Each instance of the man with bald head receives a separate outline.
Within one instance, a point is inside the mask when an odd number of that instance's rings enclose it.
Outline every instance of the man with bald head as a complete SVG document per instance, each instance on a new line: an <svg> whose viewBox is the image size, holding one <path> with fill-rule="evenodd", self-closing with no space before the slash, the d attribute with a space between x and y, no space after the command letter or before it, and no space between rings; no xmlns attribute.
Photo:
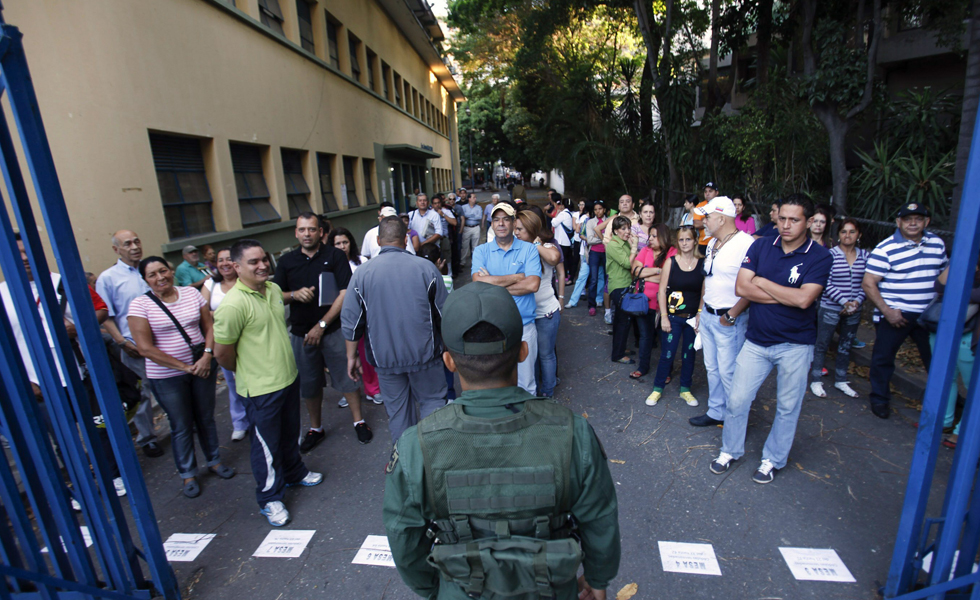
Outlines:
<svg viewBox="0 0 980 600"><path fill-rule="evenodd" d="M145 382L145 359L140 355L131 335L127 318L131 301L150 290L139 273L138 265L143 256L141 241L135 232L128 230L118 230L112 237L112 248L119 258L115 264L100 275L96 283L96 291L106 304L111 318L105 321L103 325L121 351L121 362ZM141 393L143 397L139 408L133 420L138 430L137 443L149 458L163 456L163 451L157 443L153 425L151 396L147 385L143 385Z"/></svg>

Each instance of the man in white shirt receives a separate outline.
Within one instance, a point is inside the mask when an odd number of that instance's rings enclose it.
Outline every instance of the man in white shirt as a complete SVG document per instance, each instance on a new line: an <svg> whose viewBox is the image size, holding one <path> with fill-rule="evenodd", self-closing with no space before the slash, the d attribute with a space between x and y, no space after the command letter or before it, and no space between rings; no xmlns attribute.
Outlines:
<svg viewBox="0 0 980 600"><path fill-rule="evenodd" d="M739 231L735 225L736 210L733 201L725 196L718 196L702 207L696 208L695 212L703 217L704 228L713 239L709 243L704 264L705 279L702 309L699 313L699 332L702 340L704 361L707 373L709 390L708 409L706 414L688 419L693 426L711 426L723 423L733 378L737 356L744 342L748 319L746 315L740 317L750 304L735 294L736 279L746 254L755 239L750 235Z"/></svg>
<svg viewBox="0 0 980 600"><path fill-rule="evenodd" d="M409 228L415 230L419 236L421 245L428 243L433 243L438 245L440 239L446 236L446 231L443 229L441 216L435 210L429 210L429 202L426 194L422 193L417 195L416 206L417 208L409 213Z"/></svg>
<svg viewBox="0 0 980 600"><path fill-rule="evenodd" d="M361 257L365 261L375 257L380 253L381 248L378 242L378 238L379 226L374 226L365 235L360 250ZM379 223L383 218L391 216L397 216L397 212L391 202L383 202L380 206L378 219ZM410 238L406 237L406 250L414 256L415 252L414 246L411 242Z"/></svg>

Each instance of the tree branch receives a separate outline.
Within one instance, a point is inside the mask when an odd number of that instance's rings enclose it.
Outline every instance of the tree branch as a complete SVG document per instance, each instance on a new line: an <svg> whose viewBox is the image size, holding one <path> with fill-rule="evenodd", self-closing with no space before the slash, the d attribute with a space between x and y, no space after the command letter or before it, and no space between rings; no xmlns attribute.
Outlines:
<svg viewBox="0 0 980 600"><path fill-rule="evenodd" d="M851 119L867 108L870 104L873 98L874 77L876 68L876 60L879 41L881 37L883 29L883 23L881 17L881 0L874 0L873 7L873 26L871 43L867 53L868 55L867 77L865 87L861 101L855 106L849 110L846 116L847 121Z"/></svg>

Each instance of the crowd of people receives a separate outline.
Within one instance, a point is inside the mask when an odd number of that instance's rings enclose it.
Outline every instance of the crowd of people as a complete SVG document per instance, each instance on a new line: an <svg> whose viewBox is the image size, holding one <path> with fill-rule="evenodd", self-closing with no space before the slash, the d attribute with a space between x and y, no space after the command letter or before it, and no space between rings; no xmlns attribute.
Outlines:
<svg viewBox="0 0 980 600"><path fill-rule="evenodd" d="M259 510L274 527L291 521L284 500L285 487L319 485L324 475L308 470L302 458L324 439L322 404L326 385L342 395L339 406L349 410L355 439L366 445L375 437L361 410L365 400L384 406L394 450L388 472L397 471L399 440L409 431L413 447L421 442L420 423L453 400L466 406L480 377L521 390L502 415L531 398L551 399L560 383L557 347L564 312L584 302L590 317L601 307L611 338L610 361L632 367L623 376L638 380L654 372L645 404L651 407L679 396L690 408L702 405L692 389L698 351L708 380L703 412L688 419L692 427L724 426L720 449L708 469L719 475L744 456L749 410L769 372L776 368L776 413L752 481L768 484L787 463L805 394L825 398L826 354L837 335L833 389L854 399L861 395L850 385L849 364L866 300L872 304L876 335L872 357L869 408L876 417L889 418L890 383L899 346L911 337L928 369L935 338L935 307L945 284L949 265L943 241L929 230L929 212L922 204L905 204L896 213L896 231L870 251L861 248L862 224L796 193L771 204L769 222L759 227L743 196L726 196L710 181L700 195L687 198L675 229L658 217L655 204L623 194L612 207L602 200L570 200L551 189L545 207L494 197L482 207L473 193L417 195L414 209L400 215L389 202L379 205L378 222L357 245L354 234L313 213L299 214L294 231L298 246L274 260L257 240L243 239L224 249L187 245L176 268L161 256L146 256L136 232L120 229L110 239L118 261L93 279L92 297L116 371L121 394L137 431L136 443L151 459L165 453L154 434L151 395L170 419L172 456L187 498L202 492L194 441L196 437L210 473L225 480L236 472L222 462L215 416L218 375L226 382L234 443L249 437ZM963 332L957 369L968 385L978 336L975 316ZM956 447L955 386L948 400L945 446ZM25 364L32 365L22 330L12 322ZM5 283L0 290L8 316L16 314ZM43 385L33 367L27 370L38 397ZM670 388L677 357L680 361L676 394ZM310 428L301 433L301 406L305 406ZM473 283L454 289L466 268ZM457 318L481 331L471 337ZM600 510L599 522L608 522L610 510ZM126 494L116 471L116 493ZM970 300L980 302L980 284Z"/></svg>

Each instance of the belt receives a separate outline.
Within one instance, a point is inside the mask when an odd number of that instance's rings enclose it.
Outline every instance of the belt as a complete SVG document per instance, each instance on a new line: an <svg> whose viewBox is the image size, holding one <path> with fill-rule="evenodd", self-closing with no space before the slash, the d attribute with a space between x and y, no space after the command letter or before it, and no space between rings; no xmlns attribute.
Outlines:
<svg viewBox="0 0 980 600"><path fill-rule="evenodd" d="M463 226L467 228L476 227L480 227L480 223L472 225L468 224L466 224Z"/></svg>
<svg viewBox="0 0 980 600"><path fill-rule="evenodd" d="M709 313L718 316L722 316L732 307L720 309L715 309L710 306L706 304L704 306L704 310Z"/></svg>
<svg viewBox="0 0 980 600"><path fill-rule="evenodd" d="M675 317L676 318L689 319L695 316L695 314L693 313L669 313L669 316Z"/></svg>

